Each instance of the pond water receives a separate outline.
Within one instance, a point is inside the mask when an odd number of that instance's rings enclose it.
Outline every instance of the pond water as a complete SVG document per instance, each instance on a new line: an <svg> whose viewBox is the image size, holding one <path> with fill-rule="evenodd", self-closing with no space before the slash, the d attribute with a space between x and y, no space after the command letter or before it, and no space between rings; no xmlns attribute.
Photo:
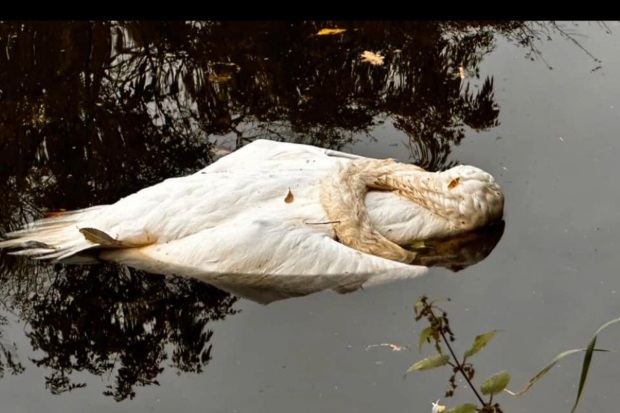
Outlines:
<svg viewBox="0 0 620 413"><path fill-rule="evenodd" d="M114 22L14 22L0 23L0 194L0 234L12 230L49 210L72 209L110 202L169 177L190 173L212 162L212 145L235 149L256 138L302 142L378 158L391 157L435 170L459 163L479 166L495 176L506 194L505 228L497 246L485 259L459 271L433 267L426 276L342 294L329 290L264 304L173 275L157 276L114 265L74 266L36 262L0 253L0 410L4 412L131 411L287 412L291 411L428 412L436 399L449 406L475 400L469 389L460 388L454 398L443 398L451 371L442 369L402 376L410 364L433 351L417 352L418 335L425 325L414 321L413 305L421 295L451 298L445 305L456 338L455 348L465 350L477 334L497 328L502 331L474 360L477 382L499 370L510 370L515 391L562 350L585 347L599 325L620 315L618 266L620 262L620 176L618 128L620 117L620 23L482 22ZM498 396L504 411L569 412L575 399L582 357L566 358L523 397ZM615 412L620 357L615 353L595 354L579 411ZM614 349L620 338L620 327L610 327L599 336L598 347ZM372 65L359 57L366 50L384 55L383 65ZM341 34L317 35L320 28L346 28ZM408 348L394 352L383 342Z"/></svg>

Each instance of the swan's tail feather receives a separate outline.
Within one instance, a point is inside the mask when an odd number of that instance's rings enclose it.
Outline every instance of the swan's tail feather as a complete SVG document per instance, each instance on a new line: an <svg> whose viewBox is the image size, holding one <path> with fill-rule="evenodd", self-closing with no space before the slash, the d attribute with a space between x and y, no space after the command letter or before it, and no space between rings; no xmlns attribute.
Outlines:
<svg viewBox="0 0 620 413"><path fill-rule="evenodd" d="M82 251L99 246L99 244L89 239L82 234L79 228L80 224L86 222L99 213L104 206L98 206L79 210L56 212L36 221L25 225L22 229L5 234L5 240L0 241L0 249L5 248L19 249L8 253L14 255L24 255L43 260L55 259L60 260L74 255Z"/></svg>

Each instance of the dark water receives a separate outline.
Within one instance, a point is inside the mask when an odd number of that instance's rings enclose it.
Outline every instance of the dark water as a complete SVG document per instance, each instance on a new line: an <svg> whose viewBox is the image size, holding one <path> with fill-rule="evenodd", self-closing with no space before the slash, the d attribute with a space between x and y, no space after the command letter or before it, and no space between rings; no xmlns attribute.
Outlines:
<svg viewBox="0 0 620 413"><path fill-rule="evenodd" d="M0 254L0 408L1 412L132 411L286 412L291 411L430 412L430 402L443 397L450 373L444 369L403 378L403 372L418 358L417 339L422 326L413 321L412 305L421 294L452 299L446 306L461 349L477 334L497 327L503 331L475 361L478 379L505 368L513 373L512 389L520 387L561 350L584 346L600 323L619 316L620 179L618 126L620 122L620 24L525 22L480 23L390 22L233 22L211 23L155 22L106 23L20 22L0 23L0 232L11 230L47 211L107 203L166 178L195 171L212 161L212 145L235 149L257 138L302 142L377 157L392 157L436 170L461 162L482 167L497 177L506 194L506 224L500 241L487 258L458 272L436 267L426 276L342 295L326 291L262 305L195 281L151 275L114 265L80 267L40 263ZM575 396L581 358L566 359L525 396L500 398L505 411L569 412ZM620 356L596 354L580 411L615 412ZM620 337L619 327L600 334L599 346L613 349ZM365 49L385 55L384 65L374 67L358 58ZM367 347L381 342L413 347L410 351L392 352L387 347ZM325 26L347 28L341 35L316 36ZM467 388L444 404L474 400Z"/></svg>

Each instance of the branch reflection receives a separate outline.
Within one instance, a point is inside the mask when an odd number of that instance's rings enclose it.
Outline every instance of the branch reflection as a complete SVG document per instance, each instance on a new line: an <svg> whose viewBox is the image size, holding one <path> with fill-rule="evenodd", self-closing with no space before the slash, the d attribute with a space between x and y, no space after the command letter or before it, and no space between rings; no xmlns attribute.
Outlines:
<svg viewBox="0 0 620 413"><path fill-rule="evenodd" d="M166 366L181 372L200 373L211 359L213 331L209 328L209 324L236 312L232 307L238 298L201 282L177 277L165 277L148 274L110 264L86 266L59 265L34 265L18 258L8 273L3 273L3 297L9 294L29 325L27 334L34 350L41 350L44 356L33 358L34 364L53 371L44 380L52 393L57 394L85 386L85 383L73 383L71 373L83 371L113 380L104 393L120 400L135 397L134 387L157 384L157 378ZM27 279L17 280L9 275L20 268ZM7 364L11 367L11 354L4 352L8 357Z"/></svg>

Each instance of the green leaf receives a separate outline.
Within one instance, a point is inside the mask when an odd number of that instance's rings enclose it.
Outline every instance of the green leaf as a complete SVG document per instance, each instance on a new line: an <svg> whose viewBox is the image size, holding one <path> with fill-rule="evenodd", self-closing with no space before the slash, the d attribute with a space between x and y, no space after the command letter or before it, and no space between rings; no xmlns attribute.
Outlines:
<svg viewBox="0 0 620 413"><path fill-rule="evenodd" d="M582 366L578 390L576 399L572 409L571 408L571 413L574 413L576 409L580 399L586 381L589 368L593 354L595 350L595 346L598 334L609 326L618 322L620 322L620 318L616 318L605 323L601 326L599 328L594 335L587 348L586 349Z"/></svg>
<svg viewBox="0 0 620 413"><path fill-rule="evenodd" d="M466 404L459 405L446 411L443 412L445 413L473 413L477 411L477 406L470 403L466 403Z"/></svg>
<svg viewBox="0 0 620 413"><path fill-rule="evenodd" d="M580 349L573 349L562 352L557 355L551 362L528 381L524 388L517 392L516 393L506 389L506 392L514 396L519 396L523 394L527 391L552 368L562 359L568 356L578 352L586 351L585 347ZM603 349L594 349L594 351L605 352L610 351Z"/></svg>
<svg viewBox="0 0 620 413"><path fill-rule="evenodd" d="M449 360L449 356L445 355L438 355L434 356L430 356L418 361L411 366L406 372L407 373L414 371L420 371L427 370L442 366L447 364Z"/></svg>
<svg viewBox="0 0 620 413"><path fill-rule="evenodd" d="M435 335L435 330L434 328L429 326L424 329L420 334L419 341L419 350L421 350L424 344L430 337Z"/></svg>
<svg viewBox="0 0 620 413"><path fill-rule="evenodd" d="M484 348L488 343L499 331L497 330L493 330L486 333L476 336L475 340L471 347L465 352L464 357L468 358L475 354Z"/></svg>
<svg viewBox="0 0 620 413"><path fill-rule="evenodd" d="M494 395L499 393L503 391L507 386L510 381L511 377L510 373L507 371L502 371L493 375L483 382L480 388L481 392L486 395Z"/></svg>
<svg viewBox="0 0 620 413"><path fill-rule="evenodd" d="M573 413L576 409L586 381L588 372L597 338L596 334L591 341L586 349L582 366L578 390L576 399L572 409L571 408L571 413Z"/></svg>

